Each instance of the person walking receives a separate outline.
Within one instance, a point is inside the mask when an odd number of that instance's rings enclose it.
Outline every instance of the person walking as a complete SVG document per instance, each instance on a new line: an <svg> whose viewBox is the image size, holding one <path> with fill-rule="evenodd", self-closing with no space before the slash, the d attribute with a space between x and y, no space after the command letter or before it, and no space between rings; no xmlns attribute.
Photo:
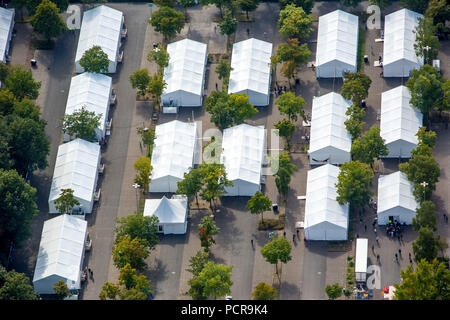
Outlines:
<svg viewBox="0 0 450 320"><path fill-rule="evenodd" d="M372 245L372 251L374 254L374 245Z"/></svg>
<svg viewBox="0 0 450 320"><path fill-rule="evenodd" d="M376 235L377 231L376 228L374 228L374 232Z"/></svg>
<svg viewBox="0 0 450 320"><path fill-rule="evenodd" d="M398 263L398 255L399 254L395 253L395 259Z"/></svg>
<svg viewBox="0 0 450 320"><path fill-rule="evenodd" d="M398 251L399 253L400 258L401 256L401 249L399 249Z"/></svg>
<svg viewBox="0 0 450 320"><path fill-rule="evenodd" d="M377 261L380 261L380 257L381 256L377 255Z"/></svg>
<svg viewBox="0 0 450 320"><path fill-rule="evenodd" d="M380 237L376 236L376 241L379 246L379 238Z"/></svg>
<svg viewBox="0 0 450 320"><path fill-rule="evenodd" d="M365 233L367 230L367 225L365 225L364 227L365 229Z"/></svg>
<svg viewBox="0 0 450 320"><path fill-rule="evenodd" d="M286 231L284 231L283 234L284 238L286 238Z"/></svg>
<svg viewBox="0 0 450 320"><path fill-rule="evenodd" d="M293 234L292 240L295 244L295 234Z"/></svg>

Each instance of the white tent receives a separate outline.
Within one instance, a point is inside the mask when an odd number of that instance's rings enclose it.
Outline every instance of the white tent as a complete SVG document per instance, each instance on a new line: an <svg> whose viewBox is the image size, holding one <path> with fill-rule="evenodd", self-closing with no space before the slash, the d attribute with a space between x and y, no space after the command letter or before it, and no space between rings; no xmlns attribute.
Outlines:
<svg viewBox="0 0 450 320"><path fill-rule="evenodd" d="M368 261L368 239L366 238L357 238L356 240L355 263L355 277L356 281L360 282L364 282L366 281L366 277Z"/></svg>
<svg viewBox="0 0 450 320"><path fill-rule="evenodd" d="M195 122L187 123L176 120L156 126L155 133L155 138L151 161L153 167L149 189L150 192L176 192L177 188L177 182L184 178L184 173L187 173L193 167L194 163L197 141L197 126Z"/></svg>
<svg viewBox="0 0 450 320"><path fill-rule="evenodd" d="M80 289L80 283L84 257L85 243L87 239L87 221L83 220L71 215L64 214L44 222L38 255L35 268L33 280L34 290L40 294L55 294L53 287L58 281L63 280L67 284L69 291L74 291Z"/></svg>
<svg viewBox="0 0 450 320"><path fill-rule="evenodd" d="M418 24L418 18L423 18L423 15L420 14L407 9L402 9L390 14L385 17L384 36L384 40L383 75L385 77L409 77L411 73L414 69L419 69L423 64L423 58L417 57L414 49L414 45L416 38L415 29Z"/></svg>
<svg viewBox="0 0 450 320"><path fill-rule="evenodd" d="M109 62L108 73L115 73L117 65L120 55L119 51L121 42L121 35L124 21L124 17L122 12L104 5L92 9L84 12L83 17L75 60L77 74L85 71L80 65L80 61L86 51L95 46L100 46L104 52L108 55Z"/></svg>
<svg viewBox="0 0 450 320"><path fill-rule="evenodd" d="M160 222L157 224L158 232L165 234L185 234L187 227L187 217L188 211L187 200L186 196L176 195L169 199L164 196L160 199L145 199L144 216L157 216Z"/></svg>
<svg viewBox="0 0 450 320"><path fill-rule="evenodd" d="M271 76L270 58L272 55L272 43L267 42L252 38L234 44L232 52L231 66L233 69L230 74L228 93L246 93L249 97L249 102L255 106L265 106L269 105Z"/></svg>
<svg viewBox="0 0 450 320"><path fill-rule="evenodd" d="M316 78L342 78L346 72L356 73L357 65L358 29L358 17L341 10L337 10L319 17L318 33L316 59Z"/></svg>
<svg viewBox="0 0 450 320"><path fill-rule="evenodd" d="M350 152L351 148L352 140L350 133L346 130L345 123L347 117L345 113L352 102L343 98L340 94L331 92L327 94L319 97L314 97L312 105L312 111L310 137L310 146L308 152L310 160L310 164L321 164L325 163L336 164L342 164L351 160L351 156Z"/></svg>
<svg viewBox="0 0 450 320"><path fill-rule="evenodd" d="M256 192L261 190L262 166L265 157L266 137L266 133L264 127L251 126L247 124L240 124L240 125L225 129L223 133L222 148L223 150L221 154L220 161L225 167L227 175L227 179L233 182L233 186L225 188L227 192L226 196L253 196Z"/></svg>
<svg viewBox="0 0 450 320"><path fill-rule="evenodd" d="M305 236L307 240L319 240L332 241L347 240L348 236L349 210L348 204L340 205L336 199L337 195L336 186L340 170L338 167L328 164L308 171L307 178L307 187L305 208L304 229Z"/></svg>
<svg viewBox="0 0 450 320"><path fill-rule="evenodd" d="M94 195L96 188L101 156L100 151L100 145L80 139L77 139L70 142L60 145L58 149L49 197L49 213L58 213L53 202L60 196L61 189L70 189L74 190L73 196L80 202L80 206L75 207L74 209L81 209L86 213L91 213L94 202Z"/></svg>
<svg viewBox="0 0 450 320"><path fill-rule="evenodd" d="M416 208L419 206L413 194L414 187L413 183L409 181L406 175L400 171L398 171L388 175L380 176L378 180L378 198L377 205L378 225L386 225L391 217L401 223L411 224L416 214Z"/></svg>
<svg viewBox="0 0 450 320"><path fill-rule="evenodd" d="M414 108L410 103L411 96L408 88L404 86L398 86L398 87L382 93L381 103L380 126L380 136L384 139L389 151L387 158L411 158L411 151L417 147L418 140L416 134L419 129L422 125L423 116L421 112Z"/></svg>
<svg viewBox="0 0 450 320"><path fill-rule="evenodd" d="M69 90L65 114L70 115L79 110L84 106L89 112L94 112L98 115L101 114L100 122L100 126L96 129L96 133L98 141L105 137L106 131L106 127L110 105L110 101L112 93L112 78L103 74L89 73L83 73L72 78ZM64 141L69 141L71 137L67 134L64 134Z"/></svg>
<svg viewBox="0 0 450 320"><path fill-rule="evenodd" d="M164 70L164 80L168 86L164 89L161 100L164 105L171 105L185 107L195 107L202 106L202 102L204 90L205 73L207 60L207 45L199 42L187 39L168 44L167 51L170 57L169 64Z"/></svg>
<svg viewBox="0 0 450 320"><path fill-rule="evenodd" d="M14 9L6 9L0 6L0 62L6 62L6 59L9 52L10 47L10 43L13 31L14 23L14 19L15 13Z"/></svg>

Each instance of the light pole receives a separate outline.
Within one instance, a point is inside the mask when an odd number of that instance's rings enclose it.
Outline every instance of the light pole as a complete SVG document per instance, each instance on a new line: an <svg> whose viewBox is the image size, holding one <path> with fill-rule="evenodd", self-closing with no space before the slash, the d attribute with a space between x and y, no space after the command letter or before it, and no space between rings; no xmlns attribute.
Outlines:
<svg viewBox="0 0 450 320"><path fill-rule="evenodd" d="M138 201L138 188L142 187L138 184L136 183L132 185L133 187L134 189L135 187L136 193L136 197L137 211L136 211L137 213L139 208Z"/></svg>
<svg viewBox="0 0 450 320"><path fill-rule="evenodd" d="M423 198L424 202L425 200L425 193L426 189L425 189L428 185L428 183L424 181L424 183L423 181L420 185L424 188L423 193L424 193Z"/></svg>

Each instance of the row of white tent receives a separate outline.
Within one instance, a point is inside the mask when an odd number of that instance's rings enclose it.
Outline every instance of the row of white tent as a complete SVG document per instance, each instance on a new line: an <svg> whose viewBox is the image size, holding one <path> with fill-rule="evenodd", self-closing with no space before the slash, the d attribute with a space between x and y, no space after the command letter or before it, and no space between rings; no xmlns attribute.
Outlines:
<svg viewBox="0 0 450 320"><path fill-rule="evenodd" d="M316 58L316 78L342 78L346 72L355 73L357 68L358 31L359 33L358 21L358 17L341 10L337 10L319 17ZM419 69L423 64L423 58L417 56L414 49L414 45L416 38L415 30L418 25L418 19L424 16L407 9L402 9L385 16L384 35L383 77L409 77L413 69Z"/></svg>
<svg viewBox="0 0 450 320"><path fill-rule="evenodd" d="M10 44L13 32L14 26L14 21L15 13L14 9L6 9L0 6L0 62L6 63L10 48Z"/></svg>
<svg viewBox="0 0 450 320"><path fill-rule="evenodd" d="M164 106L197 107L202 106L204 92L206 67L207 61L207 45L199 42L188 39L184 39L167 45L167 51L169 54L169 64L164 70L164 81L168 84L161 96L161 100ZM270 62L270 58L272 54L272 44L258 39L251 38L234 44L233 47L231 63L232 70L230 74L228 93L246 93L249 97L249 102L256 106L265 106L269 105L271 75Z"/></svg>

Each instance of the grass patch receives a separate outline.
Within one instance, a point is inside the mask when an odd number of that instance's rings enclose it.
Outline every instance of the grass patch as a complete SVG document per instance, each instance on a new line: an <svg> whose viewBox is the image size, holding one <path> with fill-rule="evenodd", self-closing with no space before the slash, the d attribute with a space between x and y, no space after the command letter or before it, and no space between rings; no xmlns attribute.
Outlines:
<svg viewBox="0 0 450 320"><path fill-rule="evenodd" d="M361 68L364 66L364 62L365 44L365 28L363 27L359 27L358 40L357 62L357 70L358 72L362 72Z"/></svg>
<svg viewBox="0 0 450 320"><path fill-rule="evenodd" d="M278 219L268 219L266 217L263 221L261 220L258 221L258 230L281 230L285 228L285 216L284 214L280 214Z"/></svg>
<svg viewBox="0 0 450 320"><path fill-rule="evenodd" d="M355 282L354 277L355 277L354 272L354 257L350 256L348 256L347 259L347 269L346 282L346 286L347 288L351 288L354 287Z"/></svg>

